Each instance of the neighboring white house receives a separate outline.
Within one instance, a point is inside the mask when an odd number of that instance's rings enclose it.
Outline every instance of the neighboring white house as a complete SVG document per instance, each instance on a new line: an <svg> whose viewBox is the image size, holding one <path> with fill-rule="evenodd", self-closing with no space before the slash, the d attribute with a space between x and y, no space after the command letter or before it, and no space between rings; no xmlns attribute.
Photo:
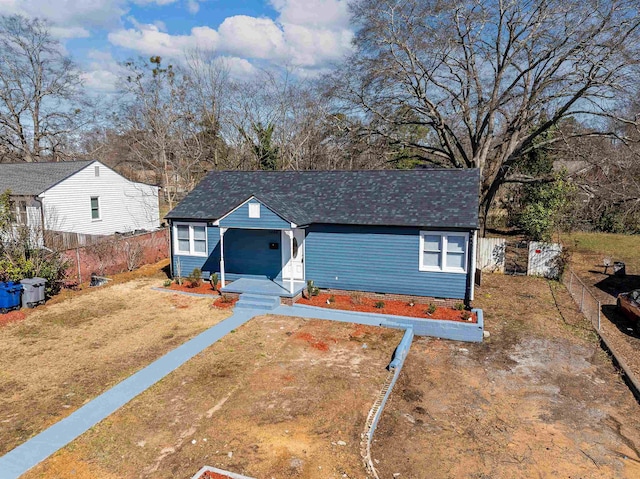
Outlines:
<svg viewBox="0 0 640 479"><path fill-rule="evenodd" d="M16 223L39 227L44 222L46 230L98 235L130 232L136 230L152 230L159 227L158 187L131 181L98 161L79 161L73 162L0 164L0 194L9 190L15 207Z"/></svg>

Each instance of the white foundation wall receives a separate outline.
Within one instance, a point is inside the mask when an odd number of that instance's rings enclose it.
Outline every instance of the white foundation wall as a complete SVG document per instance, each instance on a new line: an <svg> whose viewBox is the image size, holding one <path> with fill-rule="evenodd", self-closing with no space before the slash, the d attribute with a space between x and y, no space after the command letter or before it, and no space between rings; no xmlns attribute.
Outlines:
<svg viewBox="0 0 640 479"><path fill-rule="evenodd" d="M98 162L95 162L39 195L44 205L45 226L48 230L63 231L87 234L108 235L118 232L122 233L137 230L152 230L159 227L158 187L130 181L106 166ZM91 197L99 197L100 219L93 219L91 209ZM99 167L99 176L96 176L95 167Z"/></svg>

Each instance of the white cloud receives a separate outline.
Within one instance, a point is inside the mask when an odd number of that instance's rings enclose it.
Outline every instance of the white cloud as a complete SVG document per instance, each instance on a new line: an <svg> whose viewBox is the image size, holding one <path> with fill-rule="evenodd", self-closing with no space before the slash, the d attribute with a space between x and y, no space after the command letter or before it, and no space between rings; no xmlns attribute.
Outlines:
<svg viewBox="0 0 640 479"><path fill-rule="evenodd" d="M168 5L176 2L178 0L133 0L133 3L144 6L145 5L155 4L161 6Z"/></svg>
<svg viewBox="0 0 640 479"><path fill-rule="evenodd" d="M29 17L35 17L44 18L50 21L54 27L65 29L82 28L88 31L93 28L111 28L119 22L122 15L126 13L127 0L4 0L0 0L0 11L4 14L19 14Z"/></svg>
<svg viewBox="0 0 640 479"><path fill-rule="evenodd" d="M198 13L198 12L200 8L199 2L196 0L188 0L187 3L187 9L189 13L194 14Z"/></svg>
<svg viewBox="0 0 640 479"><path fill-rule="evenodd" d="M297 25L322 27L332 29L347 29L349 25L348 0L270 0L270 3L279 14L278 21L284 24L293 24Z"/></svg>
<svg viewBox="0 0 640 479"><path fill-rule="evenodd" d="M283 31L274 21L268 18L259 18L241 15L226 18L218 29L220 36L221 50L238 56L261 59L280 59L286 55L286 48Z"/></svg>
<svg viewBox="0 0 640 479"><path fill-rule="evenodd" d="M49 29L52 36L59 39L82 38L86 38L90 36L90 32L86 29L82 27L65 27L51 26Z"/></svg>
<svg viewBox="0 0 640 479"><path fill-rule="evenodd" d="M105 94L117 92L119 79L124 76L125 72L124 68L119 65L109 52L93 50L86 55L91 59L82 76L85 85L89 91L100 94Z"/></svg>
<svg viewBox="0 0 640 479"><path fill-rule="evenodd" d="M220 56L215 59L214 63L219 65L228 72L231 77L236 78L246 78L255 74L257 70L249 61L243 58L227 56Z"/></svg>
<svg viewBox="0 0 640 479"><path fill-rule="evenodd" d="M133 50L149 55L157 55L176 58L182 57L188 50L197 48L212 50L216 48L218 41L218 34L215 30L205 26L201 27L194 27L189 35L171 35L160 30L157 25L147 24L136 24L132 29L120 29L108 34L108 40L114 45Z"/></svg>
<svg viewBox="0 0 640 479"><path fill-rule="evenodd" d="M220 55L239 59L264 61L286 66L318 70L324 68L331 62L338 60L350 51L353 32L350 28L346 0L270 0L279 15L277 20L265 17L238 15L226 18L216 30L206 26L193 28L189 34L172 35L155 25L143 25L130 18L131 28L114 31L107 36L112 44L146 54L155 54L177 58L184 56L186 50L197 48L213 51Z"/></svg>

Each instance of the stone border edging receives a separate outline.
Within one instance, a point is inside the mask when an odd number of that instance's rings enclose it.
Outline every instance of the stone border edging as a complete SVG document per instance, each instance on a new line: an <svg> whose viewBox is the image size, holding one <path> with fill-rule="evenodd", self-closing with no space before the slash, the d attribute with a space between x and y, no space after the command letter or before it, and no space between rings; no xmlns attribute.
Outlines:
<svg viewBox="0 0 640 479"><path fill-rule="evenodd" d="M404 336L396 348L392 361L388 365L389 370L393 370L393 376L389 384L384 386L381 392L382 397L377 399L369 413L365 426L365 431L363 434L363 438L366 442L364 449L364 457L365 465L374 478L378 479L378 475L371 457L371 446L376 429L384 409L394 387L406 358L411 347L414 336L414 330L410 327L405 330Z"/></svg>

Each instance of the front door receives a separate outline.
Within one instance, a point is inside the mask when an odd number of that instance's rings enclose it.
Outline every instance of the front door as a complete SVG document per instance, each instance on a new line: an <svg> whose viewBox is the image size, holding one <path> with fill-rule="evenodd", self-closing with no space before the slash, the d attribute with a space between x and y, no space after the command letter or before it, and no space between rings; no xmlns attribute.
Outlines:
<svg viewBox="0 0 640 479"><path fill-rule="evenodd" d="M304 281L304 243L305 233L304 229L293 229L293 257L291 257L290 250L291 249L289 237L283 230L281 234L281 241L282 261L283 267L282 271L283 279L291 279L291 271L293 271L293 279L295 280Z"/></svg>

